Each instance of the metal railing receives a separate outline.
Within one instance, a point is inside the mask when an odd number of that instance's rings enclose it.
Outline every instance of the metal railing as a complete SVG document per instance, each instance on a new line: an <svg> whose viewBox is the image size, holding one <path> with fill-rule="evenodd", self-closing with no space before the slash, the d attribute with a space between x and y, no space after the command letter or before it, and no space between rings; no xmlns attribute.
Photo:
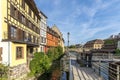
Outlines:
<svg viewBox="0 0 120 80"><path fill-rule="evenodd" d="M99 76L100 76L105 80L120 80L120 65L115 64L113 65L117 67L113 67L109 66L109 63L106 63L106 65L102 65L102 63L100 62L93 62L92 65L92 67L97 74L99 74Z"/></svg>
<svg viewBox="0 0 120 80"><path fill-rule="evenodd" d="M92 60L95 61L100 61L98 60L105 61L113 61L114 58L112 54L105 54L101 55L92 55Z"/></svg>

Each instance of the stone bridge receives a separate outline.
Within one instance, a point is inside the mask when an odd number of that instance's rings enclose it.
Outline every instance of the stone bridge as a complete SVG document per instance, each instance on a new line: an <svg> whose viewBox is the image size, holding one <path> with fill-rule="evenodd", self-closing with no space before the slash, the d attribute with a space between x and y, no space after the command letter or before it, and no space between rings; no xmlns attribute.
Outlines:
<svg viewBox="0 0 120 80"><path fill-rule="evenodd" d="M79 52L83 52L83 48L70 48L67 50L71 51L81 53Z"/></svg>

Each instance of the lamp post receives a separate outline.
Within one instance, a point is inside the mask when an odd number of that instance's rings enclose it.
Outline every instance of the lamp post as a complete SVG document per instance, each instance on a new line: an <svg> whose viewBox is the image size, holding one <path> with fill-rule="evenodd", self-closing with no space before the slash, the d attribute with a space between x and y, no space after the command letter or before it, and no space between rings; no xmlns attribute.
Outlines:
<svg viewBox="0 0 120 80"><path fill-rule="evenodd" d="M69 80L74 80L72 79L72 75L71 64L71 60L69 50L69 41L70 43L69 38L70 33L68 31L67 35L68 41L68 46L67 47L69 60Z"/></svg>
<svg viewBox="0 0 120 80"><path fill-rule="evenodd" d="M70 33L69 32L67 33L68 39L68 47L67 47L69 51L69 37Z"/></svg>

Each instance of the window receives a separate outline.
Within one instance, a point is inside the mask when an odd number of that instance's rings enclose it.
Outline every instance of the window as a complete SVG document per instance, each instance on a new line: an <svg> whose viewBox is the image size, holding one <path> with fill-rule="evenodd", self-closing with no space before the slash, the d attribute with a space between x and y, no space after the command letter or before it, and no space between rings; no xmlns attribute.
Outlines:
<svg viewBox="0 0 120 80"><path fill-rule="evenodd" d="M37 19L37 24L39 21L37 17Z"/></svg>
<svg viewBox="0 0 120 80"><path fill-rule="evenodd" d="M32 35L28 34L28 42L31 42L32 40L31 36Z"/></svg>
<svg viewBox="0 0 120 80"><path fill-rule="evenodd" d="M16 59L23 58L23 47L16 47Z"/></svg>
<svg viewBox="0 0 120 80"><path fill-rule="evenodd" d="M27 42L28 40L28 36L26 32L24 32L24 41Z"/></svg>
<svg viewBox="0 0 120 80"><path fill-rule="evenodd" d="M39 35L40 33L40 29L38 27L37 32Z"/></svg>
<svg viewBox="0 0 120 80"><path fill-rule="evenodd" d="M33 26L33 31L35 31L36 30L36 26L34 24Z"/></svg>
<svg viewBox="0 0 120 80"><path fill-rule="evenodd" d="M26 20L24 16L22 14L22 23L26 24Z"/></svg>
<svg viewBox="0 0 120 80"><path fill-rule="evenodd" d="M29 7L29 14L31 17L31 9Z"/></svg>
<svg viewBox="0 0 120 80"><path fill-rule="evenodd" d="M35 41L37 40L35 40L36 38L34 35L33 37L33 42L36 43Z"/></svg>
<svg viewBox="0 0 120 80"><path fill-rule="evenodd" d="M42 37L41 38L41 43L46 43L46 38Z"/></svg>
<svg viewBox="0 0 120 80"><path fill-rule="evenodd" d="M11 16L17 19L18 19L18 11L12 4L11 6Z"/></svg>
<svg viewBox="0 0 120 80"><path fill-rule="evenodd" d="M40 43L44 42L43 41L43 37L40 38Z"/></svg>
<svg viewBox="0 0 120 80"><path fill-rule="evenodd" d="M14 16L17 20L18 18L18 12L16 8L14 8L14 14L15 12Z"/></svg>
<svg viewBox="0 0 120 80"><path fill-rule="evenodd" d="M25 9L25 0L22 0L22 8Z"/></svg>
<svg viewBox="0 0 120 80"><path fill-rule="evenodd" d="M46 38L44 38L44 43L46 43Z"/></svg>
<svg viewBox="0 0 120 80"><path fill-rule="evenodd" d="M33 18L35 21L35 14L33 14Z"/></svg>
<svg viewBox="0 0 120 80"><path fill-rule="evenodd" d="M2 47L0 47L0 61L2 61Z"/></svg>
<svg viewBox="0 0 120 80"><path fill-rule="evenodd" d="M17 36L17 29L15 27L11 26L11 31L10 29L11 33L11 39L15 39Z"/></svg>
<svg viewBox="0 0 120 80"><path fill-rule="evenodd" d="M10 13L13 17L14 13L14 7L11 3L10 8Z"/></svg>
<svg viewBox="0 0 120 80"><path fill-rule="evenodd" d="M32 28L32 24L29 20L29 27Z"/></svg>

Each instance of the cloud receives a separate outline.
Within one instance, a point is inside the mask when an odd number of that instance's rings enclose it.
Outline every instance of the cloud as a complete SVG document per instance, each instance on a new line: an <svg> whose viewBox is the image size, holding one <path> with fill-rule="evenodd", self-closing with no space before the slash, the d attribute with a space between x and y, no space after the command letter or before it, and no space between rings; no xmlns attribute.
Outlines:
<svg viewBox="0 0 120 80"><path fill-rule="evenodd" d="M52 1L55 6L58 6L61 2L61 0L54 0Z"/></svg>
<svg viewBox="0 0 120 80"><path fill-rule="evenodd" d="M66 42L67 42L67 32L70 32L71 34L70 36L71 44L83 42L87 41L91 39L100 38L105 38L110 35L112 34L119 33L120 31L120 14L120 1L118 0L88 0L90 1L84 0L70 0L72 1L66 0L49 0L43 1L37 0L42 3L38 5L41 6L39 5L48 4L46 5L41 7L47 14L48 18L48 25L49 25L53 26L51 25L55 24L60 28L61 32L62 32ZM49 7L46 7L47 6Z"/></svg>

